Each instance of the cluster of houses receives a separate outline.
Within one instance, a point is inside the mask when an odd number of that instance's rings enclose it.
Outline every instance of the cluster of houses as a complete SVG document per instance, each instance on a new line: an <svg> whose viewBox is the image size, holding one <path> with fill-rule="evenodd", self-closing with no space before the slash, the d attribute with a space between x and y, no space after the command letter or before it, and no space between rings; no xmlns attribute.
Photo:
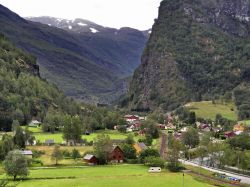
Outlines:
<svg viewBox="0 0 250 187"><path fill-rule="evenodd" d="M199 131L200 135L201 134L208 132L221 133L221 137L224 138L231 138L235 136L239 135L245 131L250 131L250 128L243 124L242 123L238 123L235 125L234 126L232 131L229 131L223 132L222 128L219 126L215 127L214 125L206 123L196 122L196 126ZM168 114L165 120L165 124L158 124L158 127L162 130L166 130L170 133L174 133L173 134L176 139L181 139L183 133L187 132L189 127L187 127L177 128L174 124L174 122L175 116L169 115Z"/></svg>
<svg viewBox="0 0 250 187"><path fill-rule="evenodd" d="M146 119L146 117L141 117L137 115L125 115L124 118L127 123L126 128L126 132L130 132L139 131L140 134L141 125L141 121L147 120ZM114 126L114 130L117 130L117 126Z"/></svg>

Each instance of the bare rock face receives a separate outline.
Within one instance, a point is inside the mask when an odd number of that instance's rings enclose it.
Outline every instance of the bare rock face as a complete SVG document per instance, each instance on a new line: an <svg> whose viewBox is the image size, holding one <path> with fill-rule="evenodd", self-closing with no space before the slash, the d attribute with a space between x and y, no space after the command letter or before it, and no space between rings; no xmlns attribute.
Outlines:
<svg viewBox="0 0 250 187"><path fill-rule="evenodd" d="M222 97L226 95L234 94L235 89L239 87L243 82L247 84L247 80L243 76L248 71L247 69L250 65L249 54L248 50L250 47L249 43L250 39L249 33L250 29L250 0L174 0L163 0L159 9L159 17L155 21L149 41L142 57L141 64L134 74L127 96L121 104L133 110L144 111L160 108L164 110L172 110L185 103L191 101L196 101L212 99L216 97Z"/></svg>

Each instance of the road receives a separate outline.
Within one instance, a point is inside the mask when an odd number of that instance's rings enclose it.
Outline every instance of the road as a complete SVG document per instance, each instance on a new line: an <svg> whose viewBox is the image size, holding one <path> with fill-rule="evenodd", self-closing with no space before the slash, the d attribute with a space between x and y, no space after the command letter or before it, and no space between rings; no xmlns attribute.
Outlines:
<svg viewBox="0 0 250 187"><path fill-rule="evenodd" d="M167 135L164 133L162 133L161 138L160 153L161 157L164 159L166 159L167 145Z"/></svg>
<svg viewBox="0 0 250 187"><path fill-rule="evenodd" d="M201 166L195 163L188 161L180 159L179 161L184 164L194 166L200 167L207 170L214 172L226 174L226 175L231 176L236 178L241 179L241 183L250 184L250 177L244 175L233 173L226 171L218 169L206 167L205 166Z"/></svg>

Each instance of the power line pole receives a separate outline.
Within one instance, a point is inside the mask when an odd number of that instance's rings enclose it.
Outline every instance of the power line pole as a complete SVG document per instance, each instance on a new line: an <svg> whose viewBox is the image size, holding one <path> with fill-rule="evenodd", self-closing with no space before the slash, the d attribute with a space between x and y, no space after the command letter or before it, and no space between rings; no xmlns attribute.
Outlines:
<svg viewBox="0 0 250 187"><path fill-rule="evenodd" d="M182 183L182 187L184 187L184 171L183 173L183 178Z"/></svg>

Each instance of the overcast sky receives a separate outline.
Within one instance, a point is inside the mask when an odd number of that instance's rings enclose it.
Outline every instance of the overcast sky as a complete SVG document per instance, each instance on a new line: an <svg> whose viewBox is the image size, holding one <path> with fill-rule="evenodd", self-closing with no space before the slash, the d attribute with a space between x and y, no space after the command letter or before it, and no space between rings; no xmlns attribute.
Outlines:
<svg viewBox="0 0 250 187"><path fill-rule="evenodd" d="M126 26L143 30L150 29L155 19L158 15L158 8L160 4L161 0L0 0L0 3L18 14L23 17L34 16L50 16L60 18L72 19L77 18L81 18L89 20L97 23L101 25L106 26L118 28Z"/></svg>

